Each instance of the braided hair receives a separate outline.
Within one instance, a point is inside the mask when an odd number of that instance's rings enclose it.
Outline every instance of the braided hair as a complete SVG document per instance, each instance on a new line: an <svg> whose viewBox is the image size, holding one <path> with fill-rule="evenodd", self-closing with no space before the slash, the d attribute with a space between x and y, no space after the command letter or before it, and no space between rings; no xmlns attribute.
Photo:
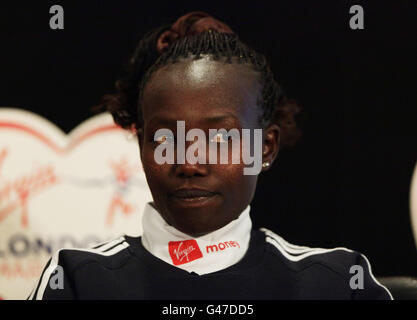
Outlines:
<svg viewBox="0 0 417 320"><path fill-rule="evenodd" d="M216 60L222 59L225 63L231 63L248 64L259 72L262 90L258 100L258 107L262 110L259 122L262 128L266 128L269 124L276 123L280 128L280 142L282 147L293 145L301 136L301 132L297 126L294 116L300 112L300 108L295 101L287 98L279 84L274 79L273 74L264 56L249 47L241 41L235 33L226 33L211 29L178 38L162 52L157 47L158 40L164 32L169 32L171 25L165 25L149 32L140 40L133 55L130 59L126 75L115 82L117 93L104 95L100 106L106 108L112 115L116 124L125 129L137 129L143 126L141 107L142 95L146 84L154 72L163 66L175 63L181 58L200 59L204 55Z"/></svg>

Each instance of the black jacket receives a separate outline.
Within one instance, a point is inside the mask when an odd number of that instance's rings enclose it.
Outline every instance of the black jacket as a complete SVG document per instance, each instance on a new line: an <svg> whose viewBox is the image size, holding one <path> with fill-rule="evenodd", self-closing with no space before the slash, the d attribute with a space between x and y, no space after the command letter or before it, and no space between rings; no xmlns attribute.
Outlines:
<svg viewBox="0 0 417 320"><path fill-rule="evenodd" d="M110 248L102 245L91 250L65 249L59 250L46 266L37 286L28 299L186 299L190 300L203 299L378 299L393 299L387 289L379 284L372 275L368 260L360 253L343 248L327 249L315 249L282 244L282 239L266 229L252 231L248 251L241 261L225 269L209 274L199 275L185 271L169 264L152 255L143 247L140 237L121 236ZM62 266L61 272L55 269L55 265Z"/></svg>

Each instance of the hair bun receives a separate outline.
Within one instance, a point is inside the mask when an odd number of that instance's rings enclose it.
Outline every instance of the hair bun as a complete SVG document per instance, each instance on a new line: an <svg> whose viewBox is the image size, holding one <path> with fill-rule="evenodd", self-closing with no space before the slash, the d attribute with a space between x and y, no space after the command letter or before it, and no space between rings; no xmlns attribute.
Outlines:
<svg viewBox="0 0 417 320"><path fill-rule="evenodd" d="M167 50L171 45L175 41L180 38L190 35L198 34L202 32L210 29L215 30L222 33L234 33L232 29L226 24L218 20L206 13L201 11L194 11L180 17L176 22L172 24L171 29L162 32L157 40L156 45L157 50L160 54Z"/></svg>

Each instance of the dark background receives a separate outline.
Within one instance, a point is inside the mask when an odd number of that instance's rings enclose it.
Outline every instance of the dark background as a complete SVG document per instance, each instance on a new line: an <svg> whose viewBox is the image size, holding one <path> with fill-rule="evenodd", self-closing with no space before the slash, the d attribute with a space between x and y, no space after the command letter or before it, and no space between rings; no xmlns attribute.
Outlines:
<svg viewBox="0 0 417 320"><path fill-rule="evenodd" d="M49 119L67 132L92 115L90 108L98 102L102 94L112 91L115 79L122 74L124 66L141 35L151 28L173 21L189 11L202 10L225 22L240 35L241 39L267 56L278 80L290 96L297 99L304 111L299 120L304 136L295 147L281 150L276 163L267 174L261 175L256 195L252 205L252 217L256 227L265 226L275 231L291 242L302 245L326 247L344 246L362 252L370 259L375 276L406 275L417 276L417 254L410 222L409 203L410 182L417 155L416 66L417 48L417 6L415 1L277 1L246 4L242 2L188 1L70 1L18 2L14 5L0 4L0 106L14 106L35 112ZM49 29L49 7L54 4L63 5L65 14L65 30ZM365 30L349 29L349 7L355 4L363 5L365 15Z"/></svg>

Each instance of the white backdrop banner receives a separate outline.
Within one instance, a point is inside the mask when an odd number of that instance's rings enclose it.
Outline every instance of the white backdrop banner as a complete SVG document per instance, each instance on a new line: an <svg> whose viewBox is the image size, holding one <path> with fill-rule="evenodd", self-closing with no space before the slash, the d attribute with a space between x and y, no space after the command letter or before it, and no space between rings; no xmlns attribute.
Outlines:
<svg viewBox="0 0 417 320"><path fill-rule="evenodd" d="M36 114L13 108L0 108L0 299L26 299L41 273L42 269L53 252L64 247L88 247L122 234L137 236L142 233L141 216L145 203L152 199L140 161L139 149L136 137L115 125L110 114L104 113L85 121L67 135L52 123Z"/></svg>

